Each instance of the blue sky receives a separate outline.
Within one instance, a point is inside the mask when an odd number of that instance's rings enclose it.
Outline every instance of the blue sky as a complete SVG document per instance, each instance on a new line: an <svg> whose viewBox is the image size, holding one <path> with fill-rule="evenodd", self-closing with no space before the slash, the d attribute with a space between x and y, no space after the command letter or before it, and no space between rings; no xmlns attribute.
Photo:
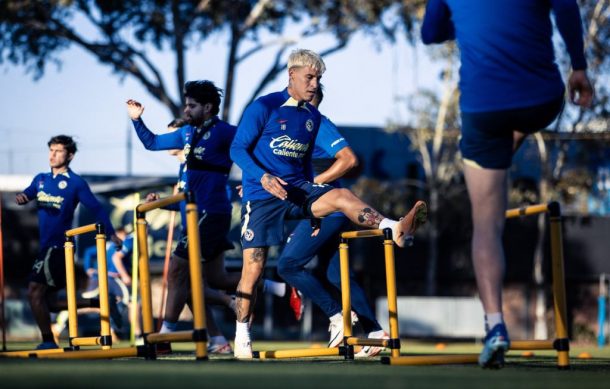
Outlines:
<svg viewBox="0 0 610 389"><path fill-rule="evenodd" d="M71 168L80 173L109 174L126 174L126 144L127 132L132 130L125 108L125 101L129 98L137 99L145 105L144 120L156 132L161 132L172 118L168 110L159 104L136 82L128 78L121 81L108 67L100 65L93 57L76 47L61 54L63 64L59 70L53 65L48 67L42 79L35 81L23 69L6 63L0 67L0 116L2 120L0 127L0 174L17 174L32 175L48 168L46 143L52 135L63 133L75 136L80 147ZM419 46L413 49L402 40L392 46L385 44L378 50L368 37L356 36L346 49L326 58L327 70L322 80L327 91L320 110L339 125L367 125L382 126L389 122L404 122L408 117L403 98L420 87L438 88L437 83L439 67L428 60L425 49ZM226 54L226 37L220 36L207 42L188 56L187 79L210 79L220 87L224 86ZM265 69L272 52L263 52L250 59L238 69L231 123L236 124L246 102L261 76L258 69ZM134 135L133 140L133 175L172 175L176 173L176 161L165 152L146 152ZM173 62L170 54L154 53L153 58L163 69L166 74L172 75ZM297 45L314 50L321 50L329 46L322 38ZM280 75L262 94L281 89L286 85L286 75Z"/></svg>

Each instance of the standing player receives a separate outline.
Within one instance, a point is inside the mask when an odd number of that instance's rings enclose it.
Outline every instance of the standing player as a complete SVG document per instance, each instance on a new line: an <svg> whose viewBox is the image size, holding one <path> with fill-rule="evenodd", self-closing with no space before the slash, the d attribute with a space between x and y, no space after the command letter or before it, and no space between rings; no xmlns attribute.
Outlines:
<svg viewBox="0 0 610 389"><path fill-rule="evenodd" d="M502 285L505 263L502 239L507 203L507 178L512 156L527 135L542 129L552 123L563 108L565 88L554 55L552 22L549 14L553 11L558 29L566 45L573 69L568 82L568 89L571 100L582 107L587 107L592 103L593 89L586 75L586 62L583 50L582 27L578 6L575 0L530 1L526 0L465 1L449 0L429 0L421 32L424 43L436 43L456 39L461 51L460 85L460 104L462 119L462 133L460 148L464 161L464 174L471 203L473 224L472 255L477 283L485 314L485 326L487 333L478 363L484 367L501 367L510 343L502 312Z"/></svg>
<svg viewBox="0 0 610 389"><path fill-rule="evenodd" d="M347 230L352 222L343 214L339 212L329 215L321 220L321 227L317 236L312 236L310 221L301 220L288 238L278 261L278 274L322 309L330 321L329 330L331 336L327 347L337 347L343 340L343 325L341 311L341 305L305 267L316 255L320 264L327 264L327 278L337 289L341 290L341 283L338 247L340 233ZM336 127L326 116L322 115L313 153L314 184L327 184L337 188L342 187L338 179L343 176L358 163L356 155ZM357 314L363 327L369 338L380 339L389 337L380 326L362 288L357 283L350 271L350 284L352 307ZM355 355L359 357L376 356L382 349L378 347L366 346ZM324 98L321 83L311 104L317 108Z"/></svg>
<svg viewBox="0 0 610 389"><path fill-rule="evenodd" d="M201 245L202 270L206 281L214 288L226 290L234 290L239 280L239 273L226 272L224 260L224 251L232 249L233 245L227 239L231 221L231 205L226 188L232 162L229 156L229 148L236 131L235 127L217 118L222 93L211 81L192 81L185 84L184 93L186 104L184 112L188 125L166 134L156 135L147 128L141 118L144 108L141 104L133 100L127 101L127 108L137 134L145 147L149 150L166 150L183 149L186 160L180 170L180 182L185 182L184 189L194 193L199 215L199 229ZM179 316L189 296L188 257L188 244L184 211L182 206L182 235L171 259L168 275L168 290L165 314L161 332L171 332L177 328ZM220 304L233 305L231 297L219 292L206 289L206 300ZM228 350L228 341L217 341L218 349ZM215 346L215 339L211 339L210 346Z"/></svg>
<svg viewBox="0 0 610 389"><path fill-rule="evenodd" d="M108 216L101 205L95 198L86 182L68 167L77 150L77 145L71 137L64 135L59 135L51 138L48 143L51 172L37 174L31 184L23 192L16 195L16 204L23 205L36 198L38 208L40 243L39 257L35 260L30 277L28 288L28 296L31 308L42 336L42 342L36 349L46 349L57 348L51 327L50 312L65 309L64 305L57 301L57 292L66 286L65 257L64 253L65 231L72 228L74 212L79 203L85 205L105 227L106 234L120 247L121 241L116 235ZM100 307L98 298L78 301L79 307ZM111 298L111 313L116 325L120 327L120 316Z"/></svg>
<svg viewBox="0 0 610 389"><path fill-rule="evenodd" d="M264 268L269 246L280 244L283 239L284 219L320 218L339 211L360 226L371 228L392 228L394 242L402 248L420 224L425 223L427 208L424 202L418 202L401 221L390 220L362 201L347 189L312 182L311 159L314 143L322 118L317 109L309 103L315 96L325 66L318 54L308 50L296 50L289 57L288 66L289 83L287 89L258 98L246 108L231 148L231 157L243 171L242 225L241 234L243 250L243 270L237 293L236 308L237 318L234 356L238 358L253 358L248 323L253 310L256 296L256 287Z"/></svg>

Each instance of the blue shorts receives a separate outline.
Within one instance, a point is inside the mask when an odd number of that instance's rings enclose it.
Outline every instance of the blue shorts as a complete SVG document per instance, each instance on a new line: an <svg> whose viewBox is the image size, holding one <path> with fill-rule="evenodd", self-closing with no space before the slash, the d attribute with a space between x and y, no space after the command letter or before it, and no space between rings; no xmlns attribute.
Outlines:
<svg viewBox="0 0 610 389"><path fill-rule="evenodd" d="M281 200L275 197L268 199L256 201L248 201L242 205L241 218L241 242L243 248L266 247L282 244L283 240L284 224L284 219L312 219L311 205L320 197L335 188L329 185L307 183L297 187L288 188L288 200Z"/></svg>
<svg viewBox="0 0 610 389"><path fill-rule="evenodd" d="M496 111L471 113L461 112L462 126L460 145L460 150L464 160L472 162L481 167L489 169L508 169L511 164L513 152L513 130L528 134L534 133L544 128L553 122L564 106L564 96L562 96L547 103L524 108Z"/></svg>
<svg viewBox="0 0 610 389"><path fill-rule="evenodd" d="M59 290L65 288L66 284L65 251L63 247L50 247L40 253L40 257L35 260L28 281L46 285L53 290Z"/></svg>
<svg viewBox="0 0 610 389"><path fill-rule="evenodd" d="M231 214L210 214L204 211L200 214L198 223L199 229L200 249L202 262L208 262L213 260L225 251L233 249L233 244L227 238L230 229L231 221ZM174 252L175 256L188 260L188 239L186 230L182 230L180 239Z"/></svg>

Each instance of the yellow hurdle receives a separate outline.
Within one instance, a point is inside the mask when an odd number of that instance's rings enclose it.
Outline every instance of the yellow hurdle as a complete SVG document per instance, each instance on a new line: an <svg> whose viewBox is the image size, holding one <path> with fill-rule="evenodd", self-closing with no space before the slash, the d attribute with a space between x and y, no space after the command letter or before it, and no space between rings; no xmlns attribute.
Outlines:
<svg viewBox="0 0 610 389"><path fill-rule="evenodd" d="M542 213L548 213L549 217L551 246L553 289L554 314L556 333L556 338L547 340L519 340L511 341L511 350L557 350L557 368L562 369L569 369L569 342L567 328L567 316L563 253L562 220L560 205L556 202L551 202L547 204L539 204L506 211L506 218L513 218L534 215ZM387 357L382 358L382 363L394 365L450 364L475 363L479 360L477 355L450 355L411 356Z"/></svg>
<svg viewBox="0 0 610 389"><path fill-rule="evenodd" d="M394 257L394 246L391 229L374 229L372 230L350 231L341 233L341 242L339 246L342 302L342 312L344 332L343 346L332 348L298 349L270 351L253 351L253 358L264 359L274 359L341 356L348 360L354 360L354 345L389 347L393 356L398 356L400 352L400 342L398 330L397 311L397 304ZM357 338L352 335L351 308L351 295L350 290L348 240L358 238L366 238L369 237L384 237L383 243L386 268L386 277L390 323L390 333L391 339L379 339Z"/></svg>
<svg viewBox="0 0 610 389"><path fill-rule="evenodd" d="M200 248L197 207L192 192L176 194L153 202L139 204L136 208L136 218L137 242L139 250L139 262L142 307L142 314L145 355L146 359L156 359L156 348L155 344L167 341L182 342L191 341L195 343L196 360L207 360L207 345L208 339L206 325L204 298L204 292L201 274ZM186 207L186 223L187 227L189 264L191 287L191 294L193 306L194 330L167 334L161 334L154 332L149 262L147 235L147 223L145 217L146 212L179 202L184 200L187 202Z"/></svg>
<svg viewBox="0 0 610 389"><path fill-rule="evenodd" d="M103 225L97 223L74 228L65 232L66 241L64 246L65 252L66 282L66 289L69 319L69 347L61 349L14 351L0 353L0 357L55 359L104 359L121 357L144 356L144 349L136 347L112 349L112 339L110 326L106 243L106 237ZM74 237L91 232L97 232L95 237L97 254L100 310L100 336L84 337L78 337L78 324L74 253ZM101 349L93 350L81 350L80 346L101 346Z"/></svg>

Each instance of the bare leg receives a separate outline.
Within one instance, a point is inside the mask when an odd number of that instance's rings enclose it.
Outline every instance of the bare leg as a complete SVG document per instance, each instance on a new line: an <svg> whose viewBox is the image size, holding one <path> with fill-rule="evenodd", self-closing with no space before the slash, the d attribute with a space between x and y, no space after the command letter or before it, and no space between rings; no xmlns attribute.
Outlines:
<svg viewBox="0 0 610 389"><path fill-rule="evenodd" d="M480 296L485 313L497 313L502 311L502 284L505 267L505 261L502 243L502 235L505 222L505 213L507 205L507 170L500 170L484 169L465 165L464 172L472 209L473 230L472 247L473 264Z"/></svg>
<svg viewBox="0 0 610 389"><path fill-rule="evenodd" d="M232 290L236 289L241 277L241 274L237 272L227 272L225 265L224 254L220 254L218 257L211 261L209 261L203 264L203 271L211 287L223 290Z"/></svg>
<svg viewBox="0 0 610 389"><path fill-rule="evenodd" d="M238 322L247 323L252 313L256 299L256 288L262 274L266 262L267 248L251 248L243 250L243 265L241 278L237 288L236 301L236 316Z"/></svg>
<svg viewBox="0 0 610 389"><path fill-rule="evenodd" d="M340 211L346 215L351 221L361 226L373 229L379 228L381 222L386 218L372 207L361 200L348 189L338 188L328 192L315 201L311 207L313 215L317 217L322 217L336 211ZM413 207L400 221L393 224L393 238L396 244L400 247L404 247L407 238L415 233L418 227L425 223L427 216L427 205L422 201L418 201Z"/></svg>
<svg viewBox="0 0 610 389"><path fill-rule="evenodd" d="M190 285L189 276L188 261L174 256L170 261L168 272L168 291L166 299L166 305L164 319L165 321L175 323L177 322L187 300L189 295L189 289L188 285Z"/></svg>
<svg viewBox="0 0 610 389"><path fill-rule="evenodd" d="M39 328L43 339L43 342L54 341L53 334L51 328L50 312L47 301L48 286L46 285L33 282L30 282L28 286L28 298L34 317Z"/></svg>

